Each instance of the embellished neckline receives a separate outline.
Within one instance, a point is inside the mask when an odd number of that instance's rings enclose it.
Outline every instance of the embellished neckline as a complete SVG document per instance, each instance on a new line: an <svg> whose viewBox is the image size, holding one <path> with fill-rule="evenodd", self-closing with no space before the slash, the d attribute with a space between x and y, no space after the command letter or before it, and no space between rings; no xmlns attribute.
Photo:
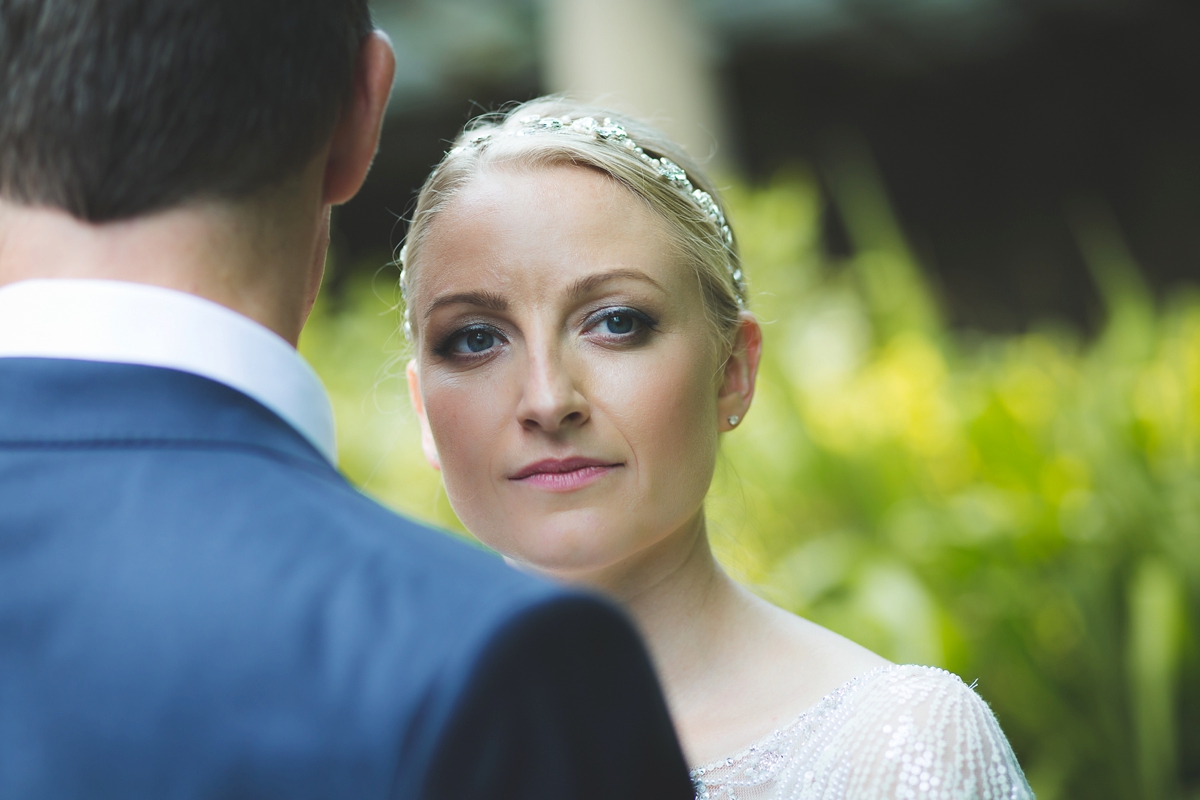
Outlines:
<svg viewBox="0 0 1200 800"><path fill-rule="evenodd" d="M750 745L733 755L691 769L689 775L694 783L703 779L705 775L717 770L733 766L744 759L769 749L773 744L793 731L811 718L825 713L840 704L853 690L885 673L905 667L912 667L918 665L884 664L854 677L829 692L786 725Z"/></svg>

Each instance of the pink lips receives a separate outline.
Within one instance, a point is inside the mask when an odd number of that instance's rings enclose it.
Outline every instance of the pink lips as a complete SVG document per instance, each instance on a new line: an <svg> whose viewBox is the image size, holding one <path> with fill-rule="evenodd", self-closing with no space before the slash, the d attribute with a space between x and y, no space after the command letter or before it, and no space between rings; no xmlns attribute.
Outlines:
<svg viewBox="0 0 1200 800"><path fill-rule="evenodd" d="M548 459L528 465L511 476L509 480L518 481L526 485L554 492L566 492L575 490L591 484L618 468L621 464L586 458L577 457L566 459Z"/></svg>

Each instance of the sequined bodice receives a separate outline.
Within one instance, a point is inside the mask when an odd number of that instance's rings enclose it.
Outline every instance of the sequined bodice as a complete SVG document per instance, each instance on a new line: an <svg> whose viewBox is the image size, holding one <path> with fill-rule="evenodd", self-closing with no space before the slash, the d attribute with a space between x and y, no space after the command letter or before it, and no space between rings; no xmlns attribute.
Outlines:
<svg viewBox="0 0 1200 800"><path fill-rule="evenodd" d="M949 800L1032 800L1033 794L989 706L955 674L929 667L892 665L875 670L840 686L786 727L737 755L691 770L697 800L892 800L945 798Z"/></svg>

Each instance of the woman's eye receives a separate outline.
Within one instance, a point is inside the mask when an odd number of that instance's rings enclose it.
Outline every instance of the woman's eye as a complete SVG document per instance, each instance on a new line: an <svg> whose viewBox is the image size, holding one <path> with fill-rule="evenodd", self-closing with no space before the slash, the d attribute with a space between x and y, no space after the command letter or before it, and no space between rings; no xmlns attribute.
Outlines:
<svg viewBox="0 0 1200 800"><path fill-rule="evenodd" d="M444 349L438 348L445 354L466 356L482 354L496 347L499 342L500 338L496 333L484 328L473 328L461 332L452 337Z"/></svg>
<svg viewBox="0 0 1200 800"><path fill-rule="evenodd" d="M641 342L648 333L654 329L654 322L643 313L632 309L608 309L599 312L592 316L586 327L587 331L601 341L606 341L612 344L634 345Z"/></svg>
<svg viewBox="0 0 1200 800"><path fill-rule="evenodd" d="M471 352L475 353L482 352L492 347L495 343L495 339L494 335L487 331L479 330L468 332L464 338L464 342L467 349Z"/></svg>
<svg viewBox="0 0 1200 800"><path fill-rule="evenodd" d="M616 335L621 335L628 334L635 330L638 321L632 315L620 313L608 315L604 321L605 327L608 333Z"/></svg>

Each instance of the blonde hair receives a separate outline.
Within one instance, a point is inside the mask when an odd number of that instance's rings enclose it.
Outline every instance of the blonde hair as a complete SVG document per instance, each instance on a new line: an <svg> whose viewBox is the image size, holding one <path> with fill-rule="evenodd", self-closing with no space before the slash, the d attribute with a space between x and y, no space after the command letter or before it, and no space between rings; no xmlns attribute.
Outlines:
<svg viewBox="0 0 1200 800"><path fill-rule="evenodd" d="M664 135L639 120L558 97L542 97L517 106L506 112L480 117L467 126L421 188L400 258L402 294L407 298L414 270L419 267L423 244L434 221L468 183L489 165L499 164L538 167L572 165L599 170L632 192L669 224L676 246L699 280L707 318L725 347L732 346L740 313L746 306L740 257L717 190L690 157ZM620 129L625 136L619 142L569 125L557 125L574 120L595 121L607 129ZM668 180L657 165L661 159L682 169L687 175L681 180ZM556 123L548 135L530 124L536 119ZM411 338L412 334L407 308L404 322Z"/></svg>

